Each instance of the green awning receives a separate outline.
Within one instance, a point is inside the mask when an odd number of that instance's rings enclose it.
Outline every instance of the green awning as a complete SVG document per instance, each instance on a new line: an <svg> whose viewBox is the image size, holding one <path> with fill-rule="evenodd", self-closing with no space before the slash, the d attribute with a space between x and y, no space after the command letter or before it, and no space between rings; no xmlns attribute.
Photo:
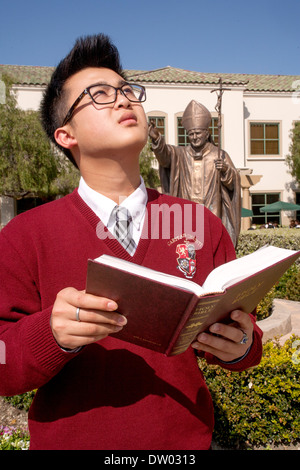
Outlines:
<svg viewBox="0 0 300 470"><path fill-rule="evenodd" d="M269 213L279 212L282 210L289 211L293 211L300 210L300 205L282 201L277 201L277 202L270 204L260 208L260 212L271 212Z"/></svg>
<svg viewBox="0 0 300 470"><path fill-rule="evenodd" d="M244 208L242 208L241 211L241 217L252 217L253 215L253 214L252 210Z"/></svg>

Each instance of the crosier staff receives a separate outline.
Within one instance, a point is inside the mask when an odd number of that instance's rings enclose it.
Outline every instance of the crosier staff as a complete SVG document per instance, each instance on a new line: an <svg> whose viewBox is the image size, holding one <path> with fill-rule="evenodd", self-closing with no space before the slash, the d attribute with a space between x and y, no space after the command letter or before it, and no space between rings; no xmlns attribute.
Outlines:
<svg viewBox="0 0 300 470"><path fill-rule="evenodd" d="M222 117L221 111L222 105L222 96L225 90L231 90L228 88L223 88L222 77L219 80L219 88L211 90L211 92L217 92L217 98L218 96L217 103L215 109L218 114L218 157L215 161L215 165L218 172L218 187L220 187L220 172L225 172L227 168L227 165L224 160L224 156L221 149L221 139ZM220 194L218 204L221 211L221 195Z"/></svg>

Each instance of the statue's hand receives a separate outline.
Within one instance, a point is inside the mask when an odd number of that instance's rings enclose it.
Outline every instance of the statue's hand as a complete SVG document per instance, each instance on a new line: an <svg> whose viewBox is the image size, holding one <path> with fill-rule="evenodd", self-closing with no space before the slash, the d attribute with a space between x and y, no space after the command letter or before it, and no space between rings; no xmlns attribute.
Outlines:
<svg viewBox="0 0 300 470"><path fill-rule="evenodd" d="M159 136L160 138L160 133L156 127L154 123L154 121L150 121L149 125L148 126L148 133L150 138L154 141L158 140Z"/></svg>
<svg viewBox="0 0 300 470"><path fill-rule="evenodd" d="M222 172L225 172L227 170L228 166L222 158L215 160L215 165L216 169L217 169Z"/></svg>

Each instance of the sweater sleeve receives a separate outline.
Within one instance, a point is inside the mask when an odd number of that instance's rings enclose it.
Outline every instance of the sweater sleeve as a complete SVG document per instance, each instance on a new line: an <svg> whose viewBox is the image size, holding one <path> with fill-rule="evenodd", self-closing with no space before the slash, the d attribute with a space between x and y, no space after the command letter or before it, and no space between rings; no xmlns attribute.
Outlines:
<svg viewBox="0 0 300 470"><path fill-rule="evenodd" d="M0 233L0 250L1 254L0 273L0 339L4 352L0 366L0 395L6 396L18 394L38 388L59 372L66 362L70 360L74 355L63 351L56 343L51 331L50 322L52 307L42 309L38 285L37 264L34 260L34 247L25 243L14 244L15 232L3 229ZM19 229L19 239L24 235Z"/></svg>

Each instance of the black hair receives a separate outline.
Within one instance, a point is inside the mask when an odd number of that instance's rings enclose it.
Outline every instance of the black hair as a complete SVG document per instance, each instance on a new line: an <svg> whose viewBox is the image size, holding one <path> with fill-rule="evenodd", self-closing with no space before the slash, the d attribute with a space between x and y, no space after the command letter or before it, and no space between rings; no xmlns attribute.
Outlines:
<svg viewBox="0 0 300 470"><path fill-rule="evenodd" d="M56 68L44 93L40 109L41 118L42 124L46 133L52 142L61 150L62 150L75 166L77 166L70 150L61 147L56 141L54 137L54 133L57 128L61 126L66 113L68 112L64 87L66 80L76 73L88 67L103 67L111 69L124 78L124 73L121 66L119 53L116 47L111 41L109 37L103 34L81 37L77 39L74 46L67 56L61 60Z"/></svg>

